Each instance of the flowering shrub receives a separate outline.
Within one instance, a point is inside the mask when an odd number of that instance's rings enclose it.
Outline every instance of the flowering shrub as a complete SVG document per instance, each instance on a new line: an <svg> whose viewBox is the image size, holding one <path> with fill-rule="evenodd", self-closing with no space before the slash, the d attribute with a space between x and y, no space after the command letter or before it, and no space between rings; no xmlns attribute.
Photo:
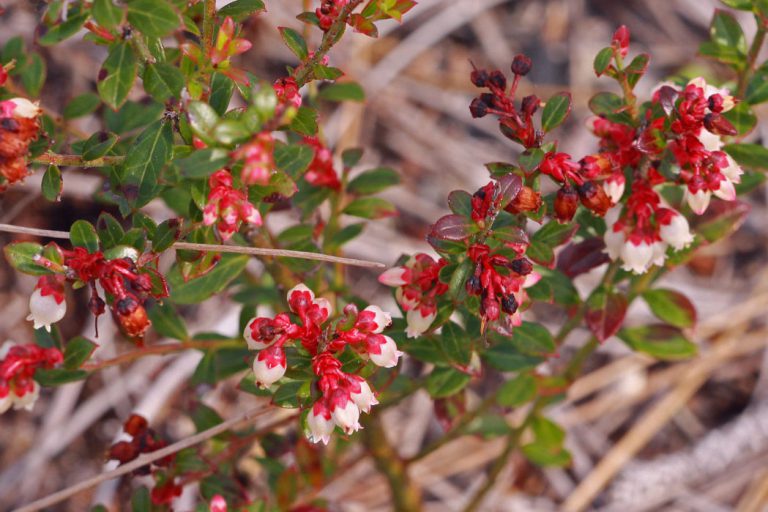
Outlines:
<svg viewBox="0 0 768 512"><path fill-rule="evenodd" d="M283 77L255 77L238 59L253 46L242 31L244 21L266 10L260 0L236 0L217 10L215 1L50 2L42 20L40 45L53 45L85 29L88 39L108 53L96 76L98 92L75 97L64 110L66 120L88 115L104 103L103 130L81 138L41 106L39 54L25 51L20 38L6 43L0 75L0 167L3 189L11 188L43 164L42 193L47 200L59 201L68 167L100 168L104 184L98 198L119 213L77 220L65 234L5 225L5 230L69 240L60 242L16 242L5 246L5 257L17 271L39 277L29 302L32 333L22 345L4 345L0 353L0 410L32 408L41 388L84 379L103 368L153 354L195 349L204 353L192 381L214 386L238 374L238 388L263 404L297 410L278 429L230 431L251 414L225 421L210 409L204 422L190 411L201 437L176 445L158 435L141 415L131 415L107 455L123 473L152 476L151 491L137 481L132 510L169 510L186 487L198 482L204 510L326 510L326 504L301 491L320 487L330 472L341 471L340 454L360 440L389 482L396 510L418 510L420 493L408 477L407 466L440 446L427 446L408 461L399 457L385 436L377 412L424 388L433 399L447 439L468 433L467 426L480 415L525 409L524 421L483 433L504 436L507 446L500 464L516 449L538 466L569 464L562 429L545 416L545 407L559 399L599 344L615 336L634 350L662 359L692 357L697 350L684 331L696 324L695 308L681 292L652 286L663 273L686 262L697 248L729 235L747 214L738 196L761 182L766 149L743 141L756 122L750 106L767 101L764 69L755 67L768 19L760 2L724 2L754 13L761 26L749 52L741 28L729 12L718 11L702 53L731 66L736 81L720 89L700 77L660 84L644 102L634 93L651 57L631 54L629 29L620 27L594 60L594 73L616 82L623 94L600 92L589 101L597 150L578 159L560 150L552 134L571 112L571 95L565 92L543 100L532 94L519 99L518 86L535 64L523 54L513 58L511 74L474 67L469 79L481 92L468 106L472 117L497 119L501 133L521 148L518 161L487 163L490 181L476 191L453 190L446 200L451 212L433 222L426 240L434 252L406 255L377 278L392 289L401 314L391 314L358 298L345 279L344 264L377 265L343 258L343 247L371 222L397 214L393 205L376 194L399 182L397 173L385 167L357 172L361 149L330 147L323 137L320 105L330 101L360 101L364 91L330 63L328 53L347 28L375 38L379 21L400 18L416 4L409 0L325 0L297 17L306 29L278 28L296 63ZM73 311L66 297L83 286L89 290L88 308L96 320L107 311L132 347L112 361L99 358L95 339L64 339L56 324ZM242 305L242 337L190 335L179 307L204 302L228 289ZM283 440L263 461L269 480L258 494L240 482L236 464L254 442L269 436ZM592 335L557 375L546 374L541 365L557 355L569 334L583 323ZM568 318L555 335L526 314L539 302L561 307ZM641 296L660 323L628 329L622 326L628 304ZM481 382L490 394L476 410L466 410L464 390ZM299 222L276 234L267 222L274 212L290 209ZM275 483L283 474L296 475L314 463L328 469L294 481L290 492ZM141 210L152 201L162 201L176 216L159 222ZM590 272L600 281L584 298L577 292L572 279ZM144 106L128 99L138 76L148 99ZM253 255L265 257L261 274L247 266ZM487 486L477 491L466 510L480 507ZM312 26L320 43L310 52ZM335 266L307 264L311 260L335 262Z"/></svg>

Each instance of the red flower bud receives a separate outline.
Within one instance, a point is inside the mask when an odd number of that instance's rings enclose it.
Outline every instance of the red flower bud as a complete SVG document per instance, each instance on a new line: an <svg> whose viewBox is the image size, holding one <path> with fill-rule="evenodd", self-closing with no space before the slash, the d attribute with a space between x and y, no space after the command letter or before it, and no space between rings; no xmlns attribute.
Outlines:
<svg viewBox="0 0 768 512"><path fill-rule="evenodd" d="M509 295L503 298L501 302L501 307L504 312L508 314L514 314L518 308L518 304L516 299L513 294L509 294Z"/></svg>
<svg viewBox="0 0 768 512"><path fill-rule="evenodd" d="M522 113L526 116L532 116L538 108L540 104L540 99L535 95L530 95L523 98L521 104L521 109Z"/></svg>
<svg viewBox="0 0 768 512"><path fill-rule="evenodd" d="M578 194L583 205L599 216L603 216L611 206L612 202L606 193L601 184L597 184L593 182L589 181L578 187Z"/></svg>
<svg viewBox="0 0 768 512"><path fill-rule="evenodd" d="M579 196L572 186L568 185L565 185L558 190L554 204L555 217L559 222L564 223L570 222L573 218L578 207Z"/></svg>
<svg viewBox="0 0 768 512"><path fill-rule="evenodd" d="M123 429L129 436L135 437L143 433L147 430L148 426L147 420L143 416L136 414L132 414L126 421L124 424Z"/></svg>
<svg viewBox="0 0 768 512"><path fill-rule="evenodd" d="M126 463L133 460L138 457L139 453L138 447L133 442L121 441L111 446L107 455L107 460L116 460L122 464Z"/></svg>
<svg viewBox="0 0 768 512"><path fill-rule="evenodd" d="M514 57L511 67L512 72L516 75L523 76L527 75L530 71L532 67L532 60L524 54L519 54Z"/></svg>
<svg viewBox="0 0 768 512"><path fill-rule="evenodd" d="M113 311L122 330L128 337L134 338L138 338L142 337L151 324L145 309L135 298L129 296L122 299L118 300L113 309Z"/></svg>
<svg viewBox="0 0 768 512"><path fill-rule="evenodd" d="M483 69L474 69L470 75L470 79L473 84L478 87L486 87L489 77L489 75L487 71Z"/></svg>
<svg viewBox="0 0 768 512"><path fill-rule="evenodd" d="M471 114L473 118L481 118L488 114L488 105L480 98L476 98L472 100L469 108Z"/></svg>
<svg viewBox="0 0 768 512"><path fill-rule="evenodd" d="M709 131L715 134L732 136L738 134L738 132L731 122L721 115L719 114L711 113L705 115L703 120L705 128Z"/></svg>
<svg viewBox="0 0 768 512"><path fill-rule="evenodd" d="M488 78L488 82L489 86L504 90L506 87L507 82L506 78L501 71L497 70L493 70L490 74Z"/></svg>
<svg viewBox="0 0 768 512"><path fill-rule="evenodd" d="M533 269L533 265L528 259L524 258L519 258L511 261L511 269L518 274L523 275L527 275L531 273Z"/></svg>

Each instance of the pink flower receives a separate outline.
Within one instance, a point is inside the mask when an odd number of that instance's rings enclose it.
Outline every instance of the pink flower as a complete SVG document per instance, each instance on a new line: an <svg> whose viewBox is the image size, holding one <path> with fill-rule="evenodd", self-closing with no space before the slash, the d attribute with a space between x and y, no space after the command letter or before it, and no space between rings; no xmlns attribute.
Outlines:
<svg viewBox="0 0 768 512"><path fill-rule="evenodd" d="M273 346L260 351L254 361L253 368L257 383L262 387L268 387L283 377L287 369L285 353L281 347L277 346Z"/></svg>
<svg viewBox="0 0 768 512"><path fill-rule="evenodd" d="M378 366L389 368L396 366L399 358L404 354L397 349L397 345L392 338L388 336L380 335L380 338L377 338L376 342L370 343L369 341L369 349L368 353L372 362Z"/></svg>

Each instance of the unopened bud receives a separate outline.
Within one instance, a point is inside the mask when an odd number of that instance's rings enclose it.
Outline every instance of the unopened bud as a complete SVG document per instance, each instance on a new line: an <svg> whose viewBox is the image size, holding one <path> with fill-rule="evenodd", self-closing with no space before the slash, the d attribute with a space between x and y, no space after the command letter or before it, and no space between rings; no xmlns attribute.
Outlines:
<svg viewBox="0 0 768 512"><path fill-rule="evenodd" d="M490 86L500 89L505 89L507 82L506 78L502 72L498 70L493 70L490 74L488 78L488 82Z"/></svg>
<svg viewBox="0 0 768 512"><path fill-rule="evenodd" d="M139 454L139 450L135 443L125 441L121 441L111 446L107 455L107 460L116 460L122 464L124 464L137 458Z"/></svg>
<svg viewBox="0 0 768 512"><path fill-rule="evenodd" d="M488 114L488 105L479 98L472 99L469 109L471 114L473 118L481 118Z"/></svg>
<svg viewBox="0 0 768 512"><path fill-rule="evenodd" d="M113 310L120 326L126 336L133 338L138 338L142 337L151 324L145 309L135 298L129 296L117 301Z"/></svg>
<svg viewBox="0 0 768 512"><path fill-rule="evenodd" d="M583 205L599 216L603 216L612 205L611 199L610 199L601 185L591 181L588 181L578 187L578 194Z"/></svg>
<svg viewBox="0 0 768 512"><path fill-rule="evenodd" d="M512 72L516 75L523 76L527 75L530 71L532 67L532 60L524 54L519 54L514 57L511 67Z"/></svg>
<svg viewBox="0 0 768 512"><path fill-rule="evenodd" d="M535 95L530 95L523 98L521 104L521 110L525 116L532 116L538 108L540 103L540 99Z"/></svg>
<svg viewBox="0 0 768 512"><path fill-rule="evenodd" d="M514 214L529 211L536 212L541 207L542 201L540 194L528 186L523 186L519 192L515 197L505 208L506 211Z"/></svg>
<svg viewBox="0 0 768 512"><path fill-rule="evenodd" d="M470 79L473 84L478 87L486 87L489 77L488 72L483 69L475 69L471 72Z"/></svg>
<svg viewBox="0 0 768 512"><path fill-rule="evenodd" d="M524 258L519 258L512 261L511 265L511 269L518 274L523 275L527 275L531 273L533 269L533 265L528 259Z"/></svg>
<svg viewBox="0 0 768 512"><path fill-rule="evenodd" d="M513 294L509 294L509 295L503 298L501 304L502 309L505 313L510 314L514 314L518 308L518 304L516 299Z"/></svg>
<svg viewBox="0 0 768 512"><path fill-rule="evenodd" d="M558 190L554 204L555 217L559 222L564 223L570 222L573 218L578 207L579 196L572 186L568 185L565 185Z"/></svg>
<svg viewBox="0 0 768 512"><path fill-rule="evenodd" d="M719 114L711 113L705 115L703 120L704 126L708 131L717 135L725 135L730 136L737 135L738 132L731 122L721 115Z"/></svg>
<svg viewBox="0 0 768 512"><path fill-rule="evenodd" d="M477 295L481 289L481 285L479 277L475 275L470 276L466 283L466 289L469 294L473 295Z"/></svg>

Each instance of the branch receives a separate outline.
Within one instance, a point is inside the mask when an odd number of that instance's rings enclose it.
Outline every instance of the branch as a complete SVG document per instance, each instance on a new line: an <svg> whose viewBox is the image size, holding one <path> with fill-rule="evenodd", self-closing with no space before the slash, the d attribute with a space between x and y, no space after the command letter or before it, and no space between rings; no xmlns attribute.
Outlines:
<svg viewBox="0 0 768 512"><path fill-rule="evenodd" d="M121 156L106 156L92 160L85 160L79 155L73 155L49 153L45 153L33 159L32 163L48 165L67 166L88 168L112 166L122 163L125 157Z"/></svg>
<svg viewBox="0 0 768 512"><path fill-rule="evenodd" d="M245 254L255 256L283 257L344 264L354 266L373 268L383 268L387 267L382 263L371 261L309 252L290 250L215 244L203 244L184 242L177 242L172 245L175 249L198 250L196 251L231 253ZM57 239L70 239L69 232L24 227L0 223L0 232L18 233Z"/></svg>
<svg viewBox="0 0 768 512"><path fill-rule="evenodd" d="M260 407L245 412L211 428L156 451L141 455L136 459L113 470L96 476L14 510L13 512L35 512L51 506L87 489L94 487L104 481L113 479L131 472L150 463L205 441L231 429L246 421L250 421L273 409L266 407ZM269 431L275 425L271 424L260 430ZM277 421L277 423L282 422L284 418Z"/></svg>
<svg viewBox="0 0 768 512"><path fill-rule="evenodd" d="M236 340L236 345L234 345L225 340L189 340L179 343L173 343L147 346L142 348L126 352L112 358L85 364L80 368L90 372L127 363L139 358L150 355L163 355L180 351L194 349L205 350L209 348L222 348L231 346L242 346L241 340Z"/></svg>
<svg viewBox="0 0 768 512"><path fill-rule="evenodd" d="M310 59L300 64L293 72L293 77L300 88L302 86L312 79L314 66L318 65L331 48L337 43L342 34L349 16L356 7L361 4L363 0L353 0L341 10L337 18L323 37L320 45Z"/></svg>

